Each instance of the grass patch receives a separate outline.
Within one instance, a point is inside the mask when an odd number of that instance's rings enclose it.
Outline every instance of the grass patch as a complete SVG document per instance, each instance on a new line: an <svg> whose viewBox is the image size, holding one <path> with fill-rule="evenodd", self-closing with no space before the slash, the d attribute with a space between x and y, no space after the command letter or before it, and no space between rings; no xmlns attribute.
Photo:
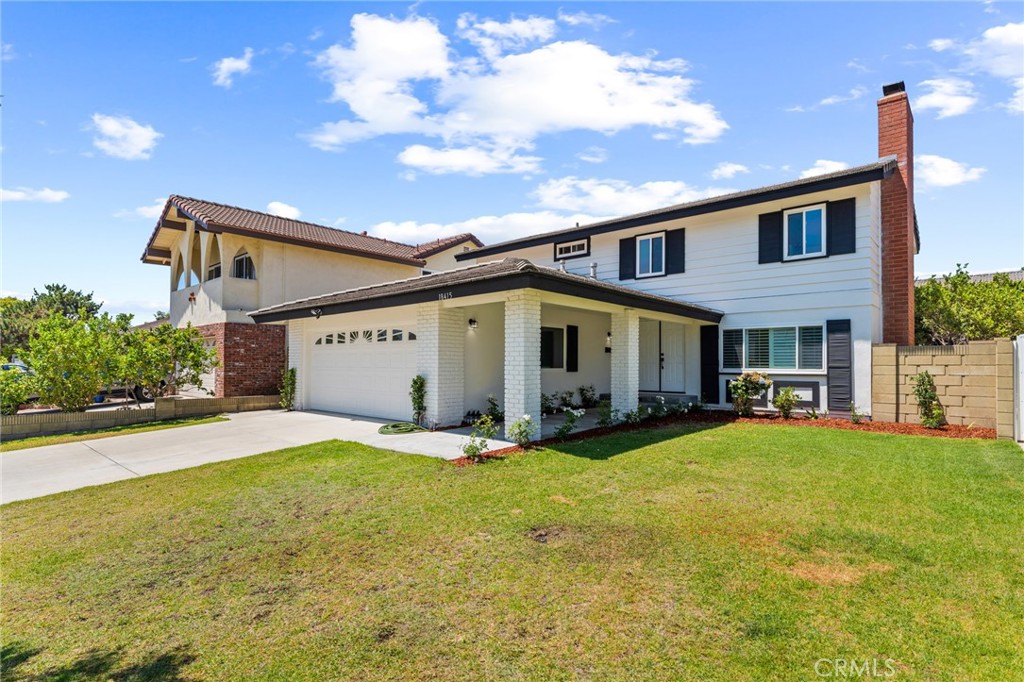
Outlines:
<svg viewBox="0 0 1024 682"><path fill-rule="evenodd" d="M52 445L105 438L136 433L227 421L228 417L220 416L175 419L156 422L127 425L89 431L74 432L65 434L24 438L0 442L0 453Z"/></svg>
<svg viewBox="0 0 1024 682"><path fill-rule="evenodd" d="M732 680L815 679L814 663L821 658L891 661L899 680L1024 679L1024 548L1024 455L1012 443L894 436L855 432L734 424L715 427L677 426L582 441L465 468L348 443L329 442L5 505L0 511L4 531L2 635L5 679L295 680L316 679Z"/></svg>

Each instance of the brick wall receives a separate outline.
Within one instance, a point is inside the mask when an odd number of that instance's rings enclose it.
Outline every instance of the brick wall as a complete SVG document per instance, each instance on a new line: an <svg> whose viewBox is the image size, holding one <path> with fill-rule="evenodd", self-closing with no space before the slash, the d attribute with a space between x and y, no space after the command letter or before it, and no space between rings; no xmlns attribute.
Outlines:
<svg viewBox="0 0 1024 682"><path fill-rule="evenodd" d="M505 321L504 401L506 437L510 437L508 430L515 420L527 414L539 427L541 411L541 370L540 366L541 330L541 314L542 306L539 292L527 289L513 291L508 294L504 307ZM539 438L540 428L532 437Z"/></svg>
<svg viewBox="0 0 1024 682"><path fill-rule="evenodd" d="M999 438L1011 438L1013 430L1013 347L1009 338L990 341L978 341L960 346L899 346L895 344L876 344L872 350L872 419L879 421L920 423L919 410L913 394L912 376L927 370L934 378L939 399L949 423L996 429Z"/></svg>
<svg viewBox="0 0 1024 682"><path fill-rule="evenodd" d="M897 92L878 100L878 153L880 158L893 155L897 156L897 170L881 181L881 205L883 336L884 342L906 345L914 344L914 257L916 249L914 226L913 118L907 93Z"/></svg>
<svg viewBox="0 0 1024 682"><path fill-rule="evenodd" d="M457 425L461 423L464 415L464 343L467 325L463 309L444 309L440 303L420 303L417 309L417 372L426 378L426 422L442 426Z"/></svg>
<svg viewBox="0 0 1024 682"><path fill-rule="evenodd" d="M286 350L286 330L284 326L234 323L221 323L197 327L204 337L213 340L221 366L216 373L215 398L255 395L271 395L279 392L282 372L285 367Z"/></svg>

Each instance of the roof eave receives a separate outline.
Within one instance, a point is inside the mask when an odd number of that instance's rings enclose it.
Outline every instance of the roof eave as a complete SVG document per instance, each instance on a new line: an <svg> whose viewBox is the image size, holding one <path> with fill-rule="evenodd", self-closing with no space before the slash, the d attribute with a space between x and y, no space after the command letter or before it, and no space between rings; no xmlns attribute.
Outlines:
<svg viewBox="0 0 1024 682"><path fill-rule="evenodd" d="M856 173L822 179L788 187L778 187L759 192L736 195L726 195L717 200L695 205L685 205L645 214L634 215L568 230L562 230L484 247L467 253L456 254L455 259L460 261L514 251L519 249L545 245L564 239L580 239L590 236L661 223L673 220L738 208L824 191L877 181L889 176L895 170L895 163L886 160Z"/></svg>

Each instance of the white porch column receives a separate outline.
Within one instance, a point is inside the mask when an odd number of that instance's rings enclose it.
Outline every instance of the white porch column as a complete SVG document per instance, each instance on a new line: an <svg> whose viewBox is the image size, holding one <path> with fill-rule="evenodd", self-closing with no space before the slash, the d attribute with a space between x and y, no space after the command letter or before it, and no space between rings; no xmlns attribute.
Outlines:
<svg viewBox="0 0 1024 682"><path fill-rule="evenodd" d="M417 305L417 372L426 378L426 421L428 425L448 426L461 424L464 411L464 349L466 320L463 310L442 308L440 302L431 302Z"/></svg>
<svg viewBox="0 0 1024 682"><path fill-rule="evenodd" d="M505 303L505 354L504 377L504 402L506 437L510 423L524 415L530 415L537 427L534 439L540 439L541 407L540 332L541 324L541 304L539 292L528 290L517 290L510 293Z"/></svg>
<svg viewBox="0 0 1024 682"><path fill-rule="evenodd" d="M287 322L287 368L296 370L295 402L294 409L299 410L304 409L305 400L306 370L304 333L305 329L304 320L300 319L294 319Z"/></svg>
<svg viewBox="0 0 1024 682"><path fill-rule="evenodd" d="M622 313L611 313L612 338L611 383L612 407L621 415L636 408L638 404L639 382L639 312L632 309L625 309Z"/></svg>

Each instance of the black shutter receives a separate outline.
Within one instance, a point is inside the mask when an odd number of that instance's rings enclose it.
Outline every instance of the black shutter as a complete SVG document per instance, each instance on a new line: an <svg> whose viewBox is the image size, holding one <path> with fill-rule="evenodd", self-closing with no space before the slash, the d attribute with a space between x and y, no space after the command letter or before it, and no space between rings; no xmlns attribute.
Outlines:
<svg viewBox="0 0 1024 682"><path fill-rule="evenodd" d="M566 372L578 372L579 366L579 341L578 326L571 325L567 325L566 330Z"/></svg>
<svg viewBox="0 0 1024 682"><path fill-rule="evenodd" d="M783 215L781 211L773 213L759 215L759 264L783 261Z"/></svg>
<svg viewBox="0 0 1024 682"><path fill-rule="evenodd" d="M856 230L855 221L856 201L854 197L840 201L828 202L827 209L826 229L827 235L827 255L834 255L854 253L856 248Z"/></svg>
<svg viewBox="0 0 1024 682"><path fill-rule="evenodd" d="M851 322L847 320L828 320L826 324L827 346L827 366L828 410L848 411L853 400L852 347Z"/></svg>
<svg viewBox="0 0 1024 682"><path fill-rule="evenodd" d="M636 275L636 248L635 237L620 239L619 258L619 280L635 279Z"/></svg>
<svg viewBox="0 0 1024 682"><path fill-rule="evenodd" d="M706 325L700 327L701 398L707 403L716 404L720 403L719 380L719 325Z"/></svg>
<svg viewBox="0 0 1024 682"><path fill-rule="evenodd" d="M685 228L666 232L666 275L685 273Z"/></svg>

